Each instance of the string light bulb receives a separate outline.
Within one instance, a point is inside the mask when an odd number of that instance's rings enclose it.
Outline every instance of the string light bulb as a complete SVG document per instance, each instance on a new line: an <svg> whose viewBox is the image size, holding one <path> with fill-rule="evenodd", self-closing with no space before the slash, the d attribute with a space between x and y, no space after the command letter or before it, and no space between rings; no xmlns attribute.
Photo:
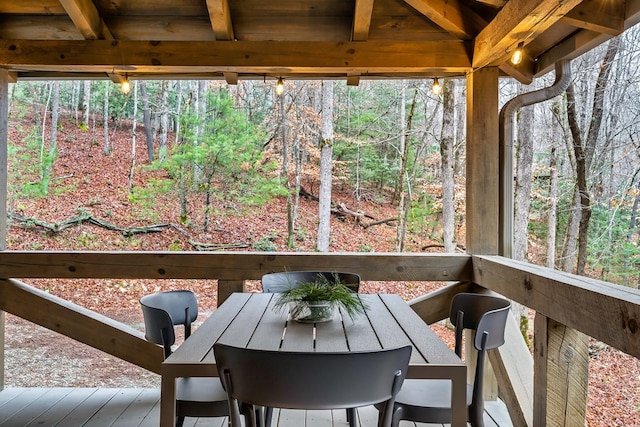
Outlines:
<svg viewBox="0 0 640 427"><path fill-rule="evenodd" d="M433 82L432 89L432 93L437 96L439 96L441 92L441 86L437 77L435 77Z"/></svg>
<svg viewBox="0 0 640 427"><path fill-rule="evenodd" d="M122 81L121 86L121 90L124 94L128 94L130 92L131 88L130 82L129 81L126 75L125 75Z"/></svg>
<svg viewBox="0 0 640 427"><path fill-rule="evenodd" d="M276 88L275 89L276 95L281 96L284 92L284 86L283 79L280 77L277 82L276 84Z"/></svg>
<svg viewBox="0 0 640 427"><path fill-rule="evenodd" d="M518 45L516 49L514 51L511 58L511 61L513 65L517 65L521 63L523 56L524 52L523 51L524 43L522 40Z"/></svg>

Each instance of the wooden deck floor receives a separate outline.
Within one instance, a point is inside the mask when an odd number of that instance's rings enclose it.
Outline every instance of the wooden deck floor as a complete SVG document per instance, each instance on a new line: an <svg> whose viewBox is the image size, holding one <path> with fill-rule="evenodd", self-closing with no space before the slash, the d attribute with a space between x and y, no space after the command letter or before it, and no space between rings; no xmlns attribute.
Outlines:
<svg viewBox="0 0 640 427"><path fill-rule="evenodd" d="M92 427L155 427L159 425L159 389L56 388L7 388L0 392L0 427L73 427L77 426ZM278 422L271 425L281 427L342 427L347 426L344 410L328 411L301 411L284 410L274 412ZM503 403L490 401L486 406L485 421L486 427L512 427ZM199 419L187 418L184 427L226 427L226 418L203 418ZM358 409L358 415L361 427L375 427L377 423L377 411L372 406ZM437 427L441 425L402 422L400 427Z"/></svg>

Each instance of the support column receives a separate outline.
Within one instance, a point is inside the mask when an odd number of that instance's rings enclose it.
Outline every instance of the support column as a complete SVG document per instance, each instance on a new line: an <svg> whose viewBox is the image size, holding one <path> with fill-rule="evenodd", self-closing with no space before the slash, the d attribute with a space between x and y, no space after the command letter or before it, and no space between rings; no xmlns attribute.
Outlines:
<svg viewBox="0 0 640 427"><path fill-rule="evenodd" d="M7 167L8 159L7 155L8 137L8 103L9 93L8 89L9 77L8 71L4 69L0 69L0 250L6 250L7 220ZM5 313L0 311L0 390L4 389L5 367Z"/></svg>
<svg viewBox="0 0 640 427"><path fill-rule="evenodd" d="M217 301L218 308L232 293L237 292L246 292L245 280L218 280Z"/></svg>
<svg viewBox="0 0 640 427"><path fill-rule="evenodd" d="M499 221L499 148L498 69L494 67L487 67L475 71L467 75L467 83L466 182L466 251L471 254L494 255L498 253ZM495 400L497 395L497 381L491 365L487 364L484 377L484 395L486 400ZM466 348L466 357L468 369L468 381L473 381L476 356L469 344ZM471 334L467 334L464 341L473 343Z"/></svg>
<svg viewBox="0 0 640 427"><path fill-rule="evenodd" d="M580 426L585 425L588 381L588 337L582 333L536 312L534 324L534 410L533 427L549 427Z"/></svg>
<svg viewBox="0 0 640 427"><path fill-rule="evenodd" d="M499 181L499 146L498 69L494 67L487 67L475 71L467 75L467 83L466 188L466 245L468 254L498 255Z"/></svg>

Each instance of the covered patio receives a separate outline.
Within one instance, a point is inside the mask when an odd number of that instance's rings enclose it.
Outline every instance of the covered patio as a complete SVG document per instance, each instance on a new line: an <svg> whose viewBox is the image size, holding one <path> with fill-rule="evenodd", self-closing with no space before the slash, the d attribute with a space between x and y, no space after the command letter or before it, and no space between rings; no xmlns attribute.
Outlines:
<svg viewBox="0 0 640 427"><path fill-rule="evenodd" d="M461 77L467 81L466 254L367 253L143 252L1 252L0 259L0 309L65 335L158 374L163 357L161 349L145 340L141 332L27 285L30 278L172 279L217 279L219 304L233 292L244 292L246 280L259 280L264 273L287 270L341 270L359 273L364 281L446 281L446 287L410 302L413 308L429 325L447 317L451 296L464 291L494 291L535 311L535 346L532 358L514 319L508 325L507 344L489 355L496 380L485 394L503 399L514 426L580 425L585 413L584 390L588 375L588 361L579 359L567 337L578 331L635 357L640 357L638 330L640 295L638 290L511 260L510 196L513 191L500 134L498 103L499 78L508 76L526 84L636 24L640 16L640 1L576 0L500 1L344 0L288 1L163 0L145 1L70 0L0 1L0 244L4 250L7 224L7 139L9 83L32 79L111 79L115 84L131 79L223 79L232 85L243 79L339 79L356 86L363 79ZM516 66L509 60L518 47L524 48L524 59Z"/></svg>

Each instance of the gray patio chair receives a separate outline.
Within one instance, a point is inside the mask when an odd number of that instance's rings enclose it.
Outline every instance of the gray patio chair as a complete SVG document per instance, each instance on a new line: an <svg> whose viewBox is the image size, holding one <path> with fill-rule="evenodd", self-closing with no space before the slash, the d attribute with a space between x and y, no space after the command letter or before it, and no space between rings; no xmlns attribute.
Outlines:
<svg viewBox="0 0 640 427"><path fill-rule="evenodd" d="M319 279L326 280L330 283L336 283L336 279L353 291L358 293L361 279L359 275L354 273L321 271L286 271L280 272L270 273L263 275L261 281L263 292L268 293L277 293L297 286L302 283L306 283L313 282ZM347 417L350 427L356 427L355 414L355 409L347 409ZM270 427L272 416L272 408L267 407L265 411L265 427Z"/></svg>
<svg viewBox="0 0 640 427"><path fill-rule="evenodd" d="M172 347L176 341L174 326L183 324L185 331L185 340L191 335L191 324L198 317L197 299L193 292L186 290L175 290L156 293L144 296L140 299L145 325L145 338L149 341L162 346L164 350L165 358L172 354ZM176 427L182 427L185 417L223 417L228 415L228 409L227 396L218 379L214 377L189 377L178 379L176 385Z"/></svg>
<svg viewBox="0 0 640 427"><path fill-rule="evenodd" d="M221 380L228 395L231 427L241 426L238 401L259 407L318 410L355 408L375 404L380 404L382 427L390 427L394 399L405 377L412 347L408 346L380 351L331 353L270 351L232 347L218 342L213 348ZM246 425L250 427L256 426L256 411L247 410L245 414Z"/></svg>
<svg viewBox="0 0 640 427"><path fill-rule="evenodd" d="M461 356L464 329L475 330L475 338L473 344L478 353L473 385L467 385L467 418L473 427L484 427L483 377L486 354L487 350L494 349L504 344L504 333L508 314L511 304L509 300L499 297L489 295L468 293L461 293L454 296L451 306L450 319L455 327L455 353ZM393 412L392 426L397 427L401 420L430 423L450 423L452 418L451 403L451 380L410 379L405 381L396 399ZM380 413L381 418L385 412Z"/></svg>

